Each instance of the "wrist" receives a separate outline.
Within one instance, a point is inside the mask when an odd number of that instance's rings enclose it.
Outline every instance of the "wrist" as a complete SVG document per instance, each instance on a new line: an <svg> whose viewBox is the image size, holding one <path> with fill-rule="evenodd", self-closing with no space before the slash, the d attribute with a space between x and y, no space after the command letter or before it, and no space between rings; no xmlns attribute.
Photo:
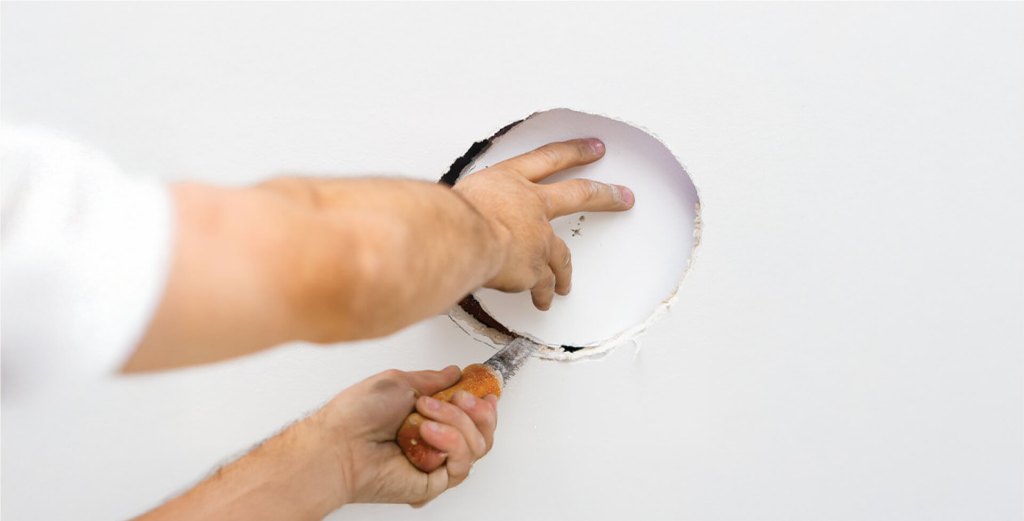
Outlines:
<svg viewBox="0 0 1024 521"><path fill-rule="evenodd" d="M185 494L138 518L148 520L171 519L277 519L320 520L348 502L344 478L336 466L338 448L331 444L323 428L311 417L294 424L263 443L236 461L224 467Z"/></svg>
<svg viewBox="0 0 1024 521"><path fill-rule="evenodd" d="M484 238L483 257L486 261L487 269L483 283L490 281L499 274L506 263L508 253L511 249L512 237L511 232L505 224L481 210L473 201L471 197L467 196L456 187L451 191L471 209L482 225L482 234Z"/></svg>
<svg viewBox="0 0 1024 521"><path fill-rule="evenodd" d="M295 477L295 481L301 484L301 501L306 502L309 512L321 518L351 502L350 479L350 465L344 445L340 442L335 430L319 414L315 414L295 424L287 430L292 431L289 445L295 446L294 460L301 475Z"/></svg>

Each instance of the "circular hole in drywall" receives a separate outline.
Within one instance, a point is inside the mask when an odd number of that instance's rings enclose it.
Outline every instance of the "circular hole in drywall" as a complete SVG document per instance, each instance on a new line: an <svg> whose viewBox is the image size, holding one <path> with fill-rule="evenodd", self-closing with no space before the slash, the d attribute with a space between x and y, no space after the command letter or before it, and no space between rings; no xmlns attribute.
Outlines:
<svg viewBox="0 0 1024 521"><path fill-rule="evenodd" d="M549 311L539 311L532 305L529 293L508 294L488 289L478 290L451 312L452 319L471 335L494 345L500 345L513 336L524 336L542 344L541 358L568 360L601 354L637 335L669 309L689 268L700 234L700 204L696 188L678 159L661 141L640 128L612 118L566 109L556 109L536 113L521 121L510 124L490 138L474 144L467 153L456 161L441 181L450 184L500 162L551 142L596 136L606 144L606 155L598 162L558 173L542 182L547 184L578 177L629 186L636 196L635 208L623 213L580 213L555 219L551 223L556 234L572 249L573 283L569 296L556 296Z"/></svg>

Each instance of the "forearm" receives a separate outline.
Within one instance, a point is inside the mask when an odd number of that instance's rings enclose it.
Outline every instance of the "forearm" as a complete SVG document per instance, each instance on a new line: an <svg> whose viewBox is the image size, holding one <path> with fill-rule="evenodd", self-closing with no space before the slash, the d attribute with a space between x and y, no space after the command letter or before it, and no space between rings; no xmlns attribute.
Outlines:
<svg viewBox="0 0 1024 521"><path fill-rule="evenodd" d="M178 209L176 251L163 300L141 344L124 368L128 371L173 367L230 358L292 340L328 342L381 336L446 309L491 278L502 263L507 239L452 190L427 182L374 179L335 180L283 178L240 190L189 183L176 185L172 188Z"/></svg>
<svg viewBox="0 0 1024 521"><path fill-rule="evenodd" d="M385 371L351 386L308 417L285 429L236 461L220 469L192 489L139 518L143 521L209 519L257 519L318 520L349 503L406 503L419 506L466 479L472 464L490 449L496 424L496 396L468 403L464 397L430 407L426 398L456 383L462 375L455 365L440 371ZM411 465L396 441L396 432L413 408L441 428L425 427L424 440L447 454L446 466L427 475Z"/></svg>
<svg viewBox="0 0 1024 521"><path fill-rule="evenodd" d="M256 520L264 519L319 520L348 501L345 477L338 452L341 448L333 445L316 423L317 419L313 416L295 424L236 461L218 470L211 476L184 494L139 517L140 521L193 519Z"/></svg>
<svg viewBox="0 0 1024 521"><path fill-rule="evenodd" d="M433 183L404 180L280 178L246 189L225 189L195 184L176 185L173 190L179 213L176 254L165 294L147 333L124 369L130 371L165 368L225 359L295 339L322 343L381 336L453 306L464 295L482 285L510 292L530 290L535 307L547 310L556 294L567 295L571 283L571 257L566 243L554 235L548 220L580 211L624 211L633 206L634 196L627 188L578 179L549 184L537 183L555 172L596 161L604 154L604 145L596 138L553 143L475 173L452 190Z"/></svg>
<svg viewBox="0 0 1024 521"><path fill-rule="evenodd" d="M307 264L298 276L290 276L297 308L305 325L302 339L325 342L381 336L448 309L461 298L493 277L503 262L507 241L470 205L450 189L433 183L402 180L357 179L313 184L319 204L314 216L299 227L316 227L316 233L304 233L295 246L307 252L301 259ZM271 189L287 193L295 187L275 188L271 182Z"/></svg>

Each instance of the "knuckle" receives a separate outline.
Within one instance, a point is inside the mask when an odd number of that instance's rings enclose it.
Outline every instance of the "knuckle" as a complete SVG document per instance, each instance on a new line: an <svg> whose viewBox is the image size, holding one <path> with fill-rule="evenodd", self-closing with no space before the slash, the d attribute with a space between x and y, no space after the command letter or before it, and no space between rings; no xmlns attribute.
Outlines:
<svg viewBox="0 0 1024 521"><path fill-rule="evenodd" d="M585 179L573 179L573 187L581 199L588 200L597 196L599 192L598 185L593 181Z"/></svg>
<svg viewBox="0 0 1024 521"><path fill-rule="evenodd" d="M527 175L529 170L525 165L518 164L510 161L508 164L501 164L490 167L492 174L496 177L504 174L515 177L522 177ZM469 179L473 179L474 176L470 176Z"/></svg>
<svg viewBox="0 0 1024 521"><path fill-rule="evenodd" d="M556 279L553 274L547 274L539 278L533 289L535 296L544 297L550 290L553 286Z"/></svg>
<svg viewBox="0 0 1024 521"><path fill-rule="evenodd" d="M476 409L481 418L487 420L493 413L493 404L485 396L478 398Z"/></svg>
<svg viewBox="0 0 1024 521"><path fill-rule="evenodd" d="M477 410L477 422L485 425L489 425L493 424L494 413L493 406L485 400L480 400Z"/></svg>
<svg viewBox="0 0 1024 521"><path fill-rule="evenodd" d="M460 407L453 403L441 400L441 406L439 410L442 416L446 419L448 423L455 423L462 420L462 416L465 414Z"/></svg>
<svg viewBox="0 0 1024 521"><path fill-rule="evenodd" d="M390 369L380 373L380 380L383 384L396 387L407 386L406 383L405 373L396 369Z"/></svg>
<svg viewBox="0 0 1024 521"><path fill-rule="evenodd" d="M441 410L445 417L450 420L451 424L463 419L460 416L465 414L459 406L454 400L450 401L440 400L441 404Z"/></svg>
<svg viewBox="0 0 1024 521"><path fill-rule="evenodd" d="M537 193L542 203L544 215L551 215L555 207L557 202L554 198L558 196L541 191Z"/></svg>
<svg viewBox="0 0 1024 521"><path fill-rule="evenodd" d="M451 477L448 488L451 489L457 487L463 483L467 479L469 475L469 471L468 469L464 471L460 470L454 471L449 470Z"/></svg>
<svg viewBox="0 0 1024 521"><path fill-rule="evenodd" d="M537 156L547 167L552 168L556 167L560 161L560 153L554 144L549 144L538 148L535 152Z"/></svg>
<svg viewBox="0 0 1024 521"><path fill-rule="evenodd" d="M486 403L481 406L480 421L483 425L487 426L489 430L493 431L497 415L493 405L489 403Z"/></svg>
<svg viewBox="0 0 1024 521"><path fill-rule="evenodd" d="M403 372L397 369L387 369L379 374L384 378L393 379L397 379L402 376Z"/></svg>
<svg viewBox="0 0 1024 521"><path fill-rule="evenodd" d="M475 404L473 408L467 411L470 421L473 425L478 426L482 423L486 421L486 414L485 409L478 404Z"/></svg>
<svg viewBox="0 0 1024 521"><path fill-rule="evenodd" d="M564 242L560 239L556 239L552 248L552 258L553 264L561 267L568 266L571 261L571 252Z"/></svg>
<svg viewBox="0 0 1024 521"><path fill-rule="evenodd" d="M468 430L475 429L476 424L475 415L476 417L475 410L465 409L456 406L458 413L458 421L463 428Z"/></svg>
<svg viewBox="0 0 1024 521"><path fill-rule="evenodd" d="M460 420L460 426L471 429L465 432L469 432L476 427L479 422L480 414L480 410L479 405L475 404L471 407L459 405L462 416Z"/></svg>
<svg viewBox="0 0 1024 521"><path fill-rule="evenodd" d="M482 400L478 398L466 391L460 391L459 402L459 406L471 417L478 416L482 408Z"/></svg>
<svg viewBox="0 0 1024 521"><path fill-rule="evenodd" d="M378 374L373 388L378 391L388 390L400 387L404 385L403 373L396 369L389 369Z"/></svg>
<svg viewBox="0 0 1024 521"><path fill-rule="evenodd" d="M534 283L542 281L546 274L547 265L541 261L537 261L532 271L533 279L536 282Z"/></svg>
<svg viewBox="0 0 1024 521"><path fill-rule="evenodd" d="M557 278L553 270L549 269L545 270L538 282L542 286L553 285Z"/></svg>

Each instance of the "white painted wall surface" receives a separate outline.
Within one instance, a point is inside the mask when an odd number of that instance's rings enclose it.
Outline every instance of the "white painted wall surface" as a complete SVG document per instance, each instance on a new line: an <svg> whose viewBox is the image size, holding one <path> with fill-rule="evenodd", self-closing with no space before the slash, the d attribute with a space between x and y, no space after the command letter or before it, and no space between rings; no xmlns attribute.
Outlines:
<svg viewBox="0 0 1024 521"><path fill-rule="evenodd" d="M672 313L643 336L640 352L628 346L597 362L528 364L502 401L496 447L465 484L421 510L386 505L345 507L330 519L376 519L1009 520L1024 517L1024 233L1024 9L1023 5L473 5L193 4L23 5L2 4L2 107L4 119L44 123L94 142L132 171L237 184L284 172L344 173L387 172L434 180L471 142L536 109L566 106L618 116L653 129L682 160L701 191L705 228L697 262ZM145 377L120 378L3 402L3 519L108 519L128 517L158 503L359 379L385 368L421 369L480 361L490 352L441 316L384 339L331 348L284 347L239 361Z"/></svg>

